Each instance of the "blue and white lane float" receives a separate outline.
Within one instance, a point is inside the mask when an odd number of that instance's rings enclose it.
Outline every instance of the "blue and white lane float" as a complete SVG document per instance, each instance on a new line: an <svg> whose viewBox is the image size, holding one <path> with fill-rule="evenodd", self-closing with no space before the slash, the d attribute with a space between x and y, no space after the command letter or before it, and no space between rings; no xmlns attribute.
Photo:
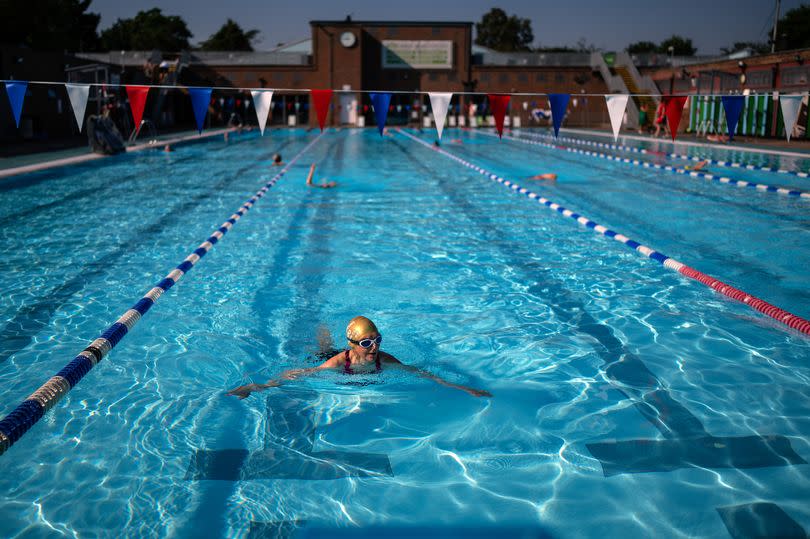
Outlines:
<svg viewBox="0 0 810 539"><path fill-rule="evenodd" d="M575 220L582 225L617 241L672 270L694 279L728 297L737 300L785 325L802 333L810 336L810 321L784 310L686 265L653 249L605 227L581 215L563 207L511 181L505 179L483 168L428 143L398 128L398 132L428 148L438 152L506 187L516 193L524 195L565 216Z"/></svg>
<svg viewBox="0 0 810 539"><path fill-rule="evenodd" d="M622 145L596 142L583 139L579 139L568 137L560 137L556 140L570 143L616 150L635 153L668 157L696 162L705 161L710 164L725 167L792 175L803 178L807 178L810 174L806 172L796 171L729 161L716 160L705 157L698 157L682 154L661 152ZM515 130L510 132L524 135L529 137L538 138L549 140L555 140L551 135L532 133L519 130Z"/></svg>
<svg viewBox="0 0 810 539"><path fill-rule="evenodd" d="M298 159L324 135L321 133L301 150L288 164L233 214L179 265L149 291L61 370L27 398L0 422L0 456L15 443L117 345L163 294L191 270L194 266L269 189L273 187Z"/></svg>
<svg viewBox="0 0 810 539"><path fill-rule="evenodd" d="M517 137L507 135L503 135L503 138L526 144L550 148L589 156L643 167L668 171L676 174L687 175L691 177L700 178L725 184L753 188L759 191L776 193L784 195L798 197L806 201L810 201L810 192L803 191L765 184L758 184L746 181L713 175L712 174L675 167L668 165L661 165L635 159L631 159L593 151L584 150ZM476 133L494 137L499 137L496 133L485 131L477 131Z"/></svg>

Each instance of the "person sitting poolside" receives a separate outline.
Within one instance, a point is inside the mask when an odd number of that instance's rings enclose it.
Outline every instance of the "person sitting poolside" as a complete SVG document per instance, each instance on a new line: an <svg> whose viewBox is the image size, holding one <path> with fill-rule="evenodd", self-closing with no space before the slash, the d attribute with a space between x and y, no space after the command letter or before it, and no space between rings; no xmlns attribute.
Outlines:
<svg viewBox="0 0 810 539"><path fill-rule="evenodd" d="M294 380L324 370L338 370L348 375L366 373L379 373L385 368L399 368L411 372L445 386L463 391L477 397L492 397L489 392L453 383L443 379L426 371L402 363L392 355L380 350L382 337L374 322L363 316L357 316L350 321L346 329L346 335L348 348L334 355L317 367L287 370L277 377L263 384L253 383L237 387L226 394L244 399L252 393L279 386L285 382ZM326 339L319 335L322 348Z"/></svg>
<svg viewBox="0 0 810 539"><path fill-rule="evenodd" d="M704 171L704 168L708 165L709 161L707 160L702 160L693 165L688 165L684 167L685 170L692 171Z"/></svg>
<svg viewBox="0 0 810 539"><path fill-rule="evenodd" d="M555 182L557 179L557 174L551 173L543 173L539 174L526 178L529 180L533 180L548 181Z"/></svg>
<svg viewBox="0 0 810 539"><path fill-rule="evenodd" d="M316 165L313 163L310 168L310 170L307 178L306 183L308 187L329 188L336 187L337 185L336 181L331 181L327 182L325 181L319 184L315 184L313 181L314 174Z"/></svg>
<svg viewBox="0 0 810 539"><path fill-rule="evenodd" d="M281 154L277 153L272 156L272 160L273 160L272 166L280 166L284 165Z"/></svg>

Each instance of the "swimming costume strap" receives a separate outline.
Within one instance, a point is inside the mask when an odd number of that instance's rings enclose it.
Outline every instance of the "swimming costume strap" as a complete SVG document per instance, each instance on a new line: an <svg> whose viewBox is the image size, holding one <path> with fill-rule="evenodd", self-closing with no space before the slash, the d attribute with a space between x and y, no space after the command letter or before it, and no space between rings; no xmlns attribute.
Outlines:
<svg viewBox="0 0 810 539"><path fill-rule="evenodd" d="M354 374L354 373L351 367L351 363L350 359L349 350L347 349L344 353L344 357L345 361L344 366L344 373L349 374ZM377 373L381 372L381 363L379 357L379 352L375 358L376 371L375 369L376 374Z"/></svg>

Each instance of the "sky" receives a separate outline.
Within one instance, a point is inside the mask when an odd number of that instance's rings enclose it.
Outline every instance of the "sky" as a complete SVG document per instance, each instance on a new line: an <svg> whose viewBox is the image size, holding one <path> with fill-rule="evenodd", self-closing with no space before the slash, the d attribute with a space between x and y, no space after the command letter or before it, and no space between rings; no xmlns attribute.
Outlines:
<svg viewBox="0 0 810 539"><path fill-rule="evenodd" d="M607 51L624 49L628 44L639 41L659 42L675 34L691 39L699 54L718 54L721 48L740 41L766 41L772 29L775 0L508 0L498 2L471 0L410 0L399 2L388 0L297 0L281 2L277 0L229 0L225 2L202 2L198 0L164 0L160 2L145 0L93 0L88 11L102 14L99 30L107 29L119 18L132 18L138 11L160 7L165 15L181 15L193 33L192 44L205 40L230 17L246 30L259 29L261 41L253 45L256 50L270 50L278 44L310 37L309 20L342 20L350 13L354 20L398 20L479 22L483 14L497 6L509 14L530 20L535 38L534 46L574 46L581 40ZM780 12L784 13L810 0L782 0Z"/></svg>

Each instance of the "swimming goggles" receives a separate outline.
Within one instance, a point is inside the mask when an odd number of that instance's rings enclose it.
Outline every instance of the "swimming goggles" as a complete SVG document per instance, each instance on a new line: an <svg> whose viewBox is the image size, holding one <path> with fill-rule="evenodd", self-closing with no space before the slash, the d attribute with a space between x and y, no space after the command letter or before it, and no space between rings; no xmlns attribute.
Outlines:
<svg viewBox="0 0 810 539"><path fill-rule="evenodd" d="M359 341L352 339L348 337L347 338L350 342L358 345L365 349L369 348L374 344L380 345L383 336L379 335L373 339L369 338L363 339Z"/></svg>

